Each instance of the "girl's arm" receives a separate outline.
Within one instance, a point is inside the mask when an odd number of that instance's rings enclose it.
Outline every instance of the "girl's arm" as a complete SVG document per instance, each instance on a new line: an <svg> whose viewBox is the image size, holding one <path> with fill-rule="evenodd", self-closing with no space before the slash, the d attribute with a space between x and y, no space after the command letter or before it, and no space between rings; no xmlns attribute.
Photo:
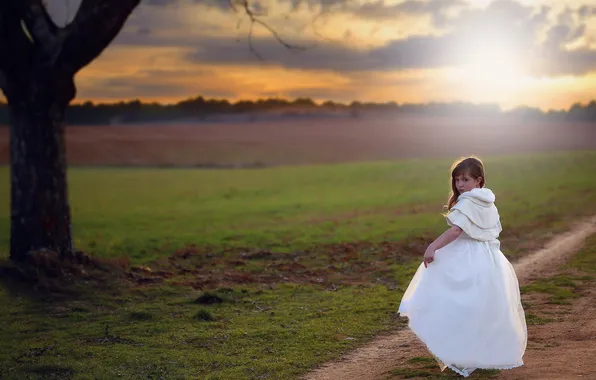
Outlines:
<svg viewBox="0 0 596 380"><path fill-rule="evenodd" d="M424 255L424 264L426 268L429 263L434 262L435 251L447 245L452 242L460 236L463 231L460 227L456 226L452 226L429 245Z"/></svg>

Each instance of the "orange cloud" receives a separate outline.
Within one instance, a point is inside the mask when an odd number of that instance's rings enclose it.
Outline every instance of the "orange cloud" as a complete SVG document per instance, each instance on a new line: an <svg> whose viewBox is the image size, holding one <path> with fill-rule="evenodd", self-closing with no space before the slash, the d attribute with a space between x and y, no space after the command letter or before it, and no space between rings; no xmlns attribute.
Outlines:
<svg viewBox="0 0 596 380"><path fill-rule="evenodd" d="M596 26L593 9L582 1L564 2L570 7L566 10L553 0L482 0L418 0L346 2L342 0L276 0L260 6L269 13L262 18L273 27L286 42L309 45L317 42L317 47L300 54L293 54L282 47L266 28L254 26L255 47L264 55L265 62L258 62L249 52L247 39L250 23L242 14L230 11L227 0L207 0L200 2L187 2L176 0L146 0L132 15L124 30L100 57L77 75L77 102L88 100L108 102L137 98L148 101L172 102L199 95L233 100L273 96L310 97L318 100L423 102L436 101L494 102L509 108L519 104L542 107L566 107L575 101L588 101L596 76ZM66 18L69 12L57 7L53 12ZM317 17L323 6L329 11Z"/></svg>

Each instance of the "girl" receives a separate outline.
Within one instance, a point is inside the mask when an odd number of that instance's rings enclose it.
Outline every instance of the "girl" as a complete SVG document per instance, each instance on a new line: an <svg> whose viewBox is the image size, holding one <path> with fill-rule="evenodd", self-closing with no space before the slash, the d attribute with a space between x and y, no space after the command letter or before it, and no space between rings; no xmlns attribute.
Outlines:
<svg viewBox="0 0 596 380"><path fill-rule="evenodd" d="M491 369L511 369L522 365L527 342L527 327L521 302L518 281L512 266L500 250L499 234L501 230L499 212L494 204L495 196L492 191L485 187L485 176L483 163L477 157L469 157L453 164L451 175L451 192L447 207L446 219L450 228L428 246L421 264L404 294L399 309L400 315L408 317L411 330L418 336L437 360L442 371L447 367L467 378L476 368Z"/></svg>

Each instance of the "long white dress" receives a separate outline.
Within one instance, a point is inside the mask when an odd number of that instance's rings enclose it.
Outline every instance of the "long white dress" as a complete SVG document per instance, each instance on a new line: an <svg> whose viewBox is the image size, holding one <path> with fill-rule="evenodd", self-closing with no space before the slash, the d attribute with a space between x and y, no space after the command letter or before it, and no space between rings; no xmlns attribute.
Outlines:
<svg viewBox="0 0 596 380"><path fill-rule="evenodd" d="M462 194L447 216L447 224L459 226L464 231L455 241L436 251L435 260L426 268L421 264L404 294L399 307L400 316L408 317L409 327L427 347L439 363L441 371L448 367L466 378L476 369L511 369L522 365L527 342L527 329L524 312L521 302L518 280L513 267L500 250L499 234L501 230L499 213L494 203L495 197L492 191L486 188L478 188Z"/></svg>

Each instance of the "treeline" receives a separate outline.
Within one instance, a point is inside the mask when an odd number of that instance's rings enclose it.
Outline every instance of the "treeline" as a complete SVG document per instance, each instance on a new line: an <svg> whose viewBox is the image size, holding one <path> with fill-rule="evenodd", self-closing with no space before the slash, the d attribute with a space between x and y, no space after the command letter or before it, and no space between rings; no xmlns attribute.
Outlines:
<svg viewBox="0 0 596 380"><path fill-rule="evenodd" d="M395 102L379 103L365 103L356 101L347 104L328 101L319 104L309 98L300 98L293 100L274 98L233 102L223 99L209 99L199 96L173 104L145 103L138 100L124 101L108 104L88 102L70 105L67 111L66 120L67 124L111 124L190 119L195 120L208 120L217 115L253 115L276 112L281 115L288 116L303 114L340 114L358 117L371 113L387 113L437 115L471 115L497 117L511 117L523 119L548 119L596 122L596 100L585 105L577 103L566 110L552 110L545 112L537 108L521 107L512 110L504 111L497 105L456 102L448 103L401 104ZM8 124L9 118L7 105L0 102L0 124Z"/></svg>

